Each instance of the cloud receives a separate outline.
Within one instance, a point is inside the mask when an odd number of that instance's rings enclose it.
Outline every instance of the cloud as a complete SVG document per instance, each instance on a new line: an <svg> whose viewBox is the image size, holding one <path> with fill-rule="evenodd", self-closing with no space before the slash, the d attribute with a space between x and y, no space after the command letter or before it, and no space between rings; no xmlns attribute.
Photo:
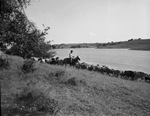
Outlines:
<svg viewBox="0 0 150 116"><path fill-rule="evenodd" d="M96 36L96 34L92 32L89 32L89 35L92 36Z"/></svg>

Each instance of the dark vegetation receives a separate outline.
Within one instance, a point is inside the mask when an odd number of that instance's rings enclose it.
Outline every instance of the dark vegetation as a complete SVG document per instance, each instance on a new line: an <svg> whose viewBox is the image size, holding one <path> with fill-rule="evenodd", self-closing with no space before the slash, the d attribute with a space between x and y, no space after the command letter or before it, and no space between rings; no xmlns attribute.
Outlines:
<svg viewBox="0 0 150 116"><path fill-rule="evenodd" d="M30 59L26 59L23 63L23 66L22 64L21 68L24 73L29 73L35 71L36 69L34 65L35 65L35 62L34 61Z"/></svg>
<svg viewBox="0 0 150 116"><path fill-rule="evenodd" d="M18 111L22 108L22 110L26 111L26 113L31 114L32 111L32 113L39 112L48 113L52 115L53 114L55 113L58 106L58 102L55 100L51 98L45 98L47 97L43 95L45 94L35 91L37 90L28 90L28 88L24 88L24 89L21 93L17 94L16 95L14 100L17 104L18 106L17 108L12 110L12 113L17 113L13 111L15 110L19 110Z"/></svg>

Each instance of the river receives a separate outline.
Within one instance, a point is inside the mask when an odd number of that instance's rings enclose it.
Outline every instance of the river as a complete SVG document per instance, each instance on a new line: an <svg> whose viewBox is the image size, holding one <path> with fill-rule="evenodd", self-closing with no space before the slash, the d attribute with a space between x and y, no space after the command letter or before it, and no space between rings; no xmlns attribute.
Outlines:
<svg viewBox="0 0 150 116"><path fill-rule="evenodd" d="M110 68L122 70L126 70L141 71L145 72L150 74L150 51L140 51L136 50L120 49L104 49L86 48L76 48L74 49L57 49L53 50L56 51L56 56L57 56L61 59L68 57L69 57L69 54L70 50L73 50L73 55L76 56L78 55L79 56L81 60L80 62L85 62L87 63L96 65L97 64L101 65L105 65L109 67Z"/></svg>

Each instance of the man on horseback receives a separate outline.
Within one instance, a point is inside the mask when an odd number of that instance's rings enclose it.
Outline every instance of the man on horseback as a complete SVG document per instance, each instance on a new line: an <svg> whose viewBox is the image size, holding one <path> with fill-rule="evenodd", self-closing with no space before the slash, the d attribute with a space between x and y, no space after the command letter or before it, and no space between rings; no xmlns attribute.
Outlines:
<svg viewBox="0 0 150 116"><path fill-rule="evenodd" d="M69 65L74 67L76 64L76 62L77 64L80 59L79 56L75 57L73 55L73 50L71 50L69 54L69 58L64 58L63 62L63 66L64 64L65 66L69 64Z"/></svg>
<svg viewBox="0 0 150 116"><path fill-rule="evenodd" d="M73 50L71 50L69 54L70 61L71 63L74 57L72 54L73 54Z"/></svg>

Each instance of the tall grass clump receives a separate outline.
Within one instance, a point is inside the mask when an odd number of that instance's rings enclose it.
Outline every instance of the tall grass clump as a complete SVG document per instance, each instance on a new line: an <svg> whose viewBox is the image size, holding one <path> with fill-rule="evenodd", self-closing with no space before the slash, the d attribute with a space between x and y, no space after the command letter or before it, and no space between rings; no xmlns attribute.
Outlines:
<svg viewBox="0 0 150 116"><path fill-rule="evenodd" d="M32 112L47 113L52 115L56 113L57 112L59 108L58 107L58 101L55 100L55 99L48 97L45 96L44 93L40 92L37 90L33 90L25 89L25 90L21 92L22 93L16 95L15 100L16 103L19 109L18 110L22 109L23 110L27 112Z"/></svg>
<svg viewBox="0 0 150 116"><path fill-rule="evenodd" d="M34 72L36 70L35 66L35 62L34 61L30 59L26 59L23 63L22 68L21 66L21 70L25 73L27 73Z"/></svg>
<svg viewBox="0 0 150 116"><path fill-rule="evenodd" d="M58 69L60 70L55 70L49 73L47 78L51 84L51 82L54 83L59 83L59 84L64 82L64 80L65 82L67 78L66 71L62 69Z"/></svg>
<svg viewBox="0 0 150 116"><path fill-rule="evenodd" d="M13 101L14 105L11 106L11 105L6 108L5 110L6 114L11 115L17 114L23 116L27 115L30 116L36 116L36 115L38 116L42 114L45 115L45 114L52 115L56 115L59 111L60 110L58 101L53 98L47 96L42 92L38 90L34 89L33 90L30 88L27 87L25 88L20 92L14 95L14 99ZM4 111L3 114L5 114Z"/></svg>

